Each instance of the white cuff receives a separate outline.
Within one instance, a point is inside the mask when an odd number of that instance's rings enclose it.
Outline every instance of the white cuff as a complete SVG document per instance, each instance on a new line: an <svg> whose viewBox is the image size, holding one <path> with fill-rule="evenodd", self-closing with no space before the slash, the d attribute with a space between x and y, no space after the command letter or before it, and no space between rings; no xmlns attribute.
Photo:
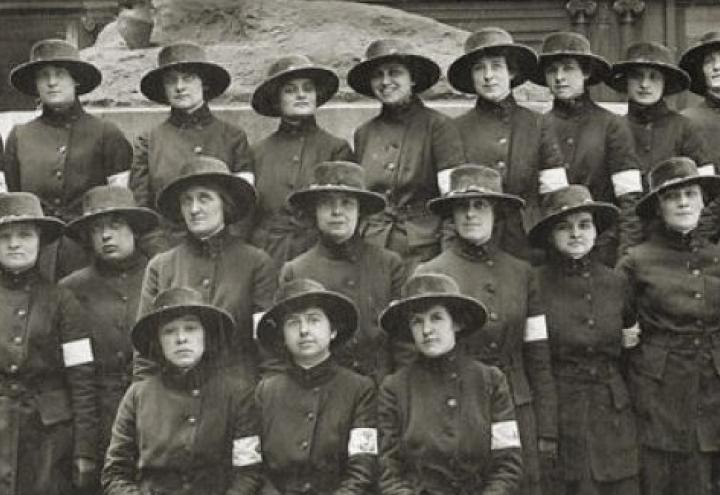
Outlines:
<svg viewBox="0 0 720 495"><path fill-rule="evenodd" d="M243 172L238 172L233 174L234 176L239 177L245 180L254 186L255 184L255 176L253 172L245 171L241 171Z"/></svg>
<svg viewBox="0 0 720 495"><path fill-rule="evenodd" d="M539 171L539 190L540 194L546 194L568 186L569 184L565 167L558 167Z"/></svg>
<svg viewBox="0 0 720 495"><path fill-rule="evenodd" d="M702 176L707 176L714 175L716 174L715 170L715 166L712 164L708 164L698 167L698 174Z"/></svg>
<svg viewBox="0 0 720 495"><path fill-rule="evenodd" d="M260 444L260 437L258 435L235 439L233 440L232 459L232 465L235 467L243 467L261 463L262 459Z"/></svg>
<svg viewBox="0 0 720 495"><path fill-rule="evenodd" d="M546 323L546 318L544 314L535 316L526 318L526 324L524 332L524 342L533 342L543 340L547 340L548 337Z"/></svg>
<svg viewBox="0 0 720 495"><path fill-rule="evenodd" d="M253 336L256 340L257 338L257 328L261 319L265 314L265 312L257 312L252 315L253 321Z"/></svg>
<svg viewBox="0 0 720 495"><path fill-rule="evenodd" d="M107 181L108 185L118 186L127 188L128 187L130 171L128 170L107 177Z"/></svg>
<svg viewBox="0 0 720 495"><path fill-rule="evenodd" d="M377 428L353 428L350 432L350 438L348 444L348 456L352 456L358 454L370 454L377 455L378 451L377 442Z"/></svg>
<svg viewBox="0 0 720 495"><path fill-rule="evenodd" d="M453 169L445 169L437 172L437 182L440 194L443 195L450 191L450 176Z"/></svg>
<svg viewBox="0 0 720 495"><path fill-rule="evenodd" d="M613 173L611 178L614 189L615 196L619 198L624 195L630 193L643 193L641 174L638 169L631 169Z"/></svg>
<svg viewBox="0 0 720 495"><path fill-rule="evenodd" d="M90 338L83 338L76 340L63 343L62 348L63 358L65 367L70 367L93 362L94 360Z"/></svg>
<svg viewBox="0 0 720 495"><path fill-rule="evenodd" d="M521 446L517 422L513 419L508 421L504 421L492 423L491 428L491 450L497 450L511 448L520 448Z"/></svg>

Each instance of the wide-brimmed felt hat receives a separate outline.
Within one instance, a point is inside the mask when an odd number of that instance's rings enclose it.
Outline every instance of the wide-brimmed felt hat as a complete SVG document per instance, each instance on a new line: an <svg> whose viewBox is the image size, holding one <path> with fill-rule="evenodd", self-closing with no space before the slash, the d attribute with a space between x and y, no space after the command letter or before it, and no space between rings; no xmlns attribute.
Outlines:
<svg viewBox="0 0 720 495"><path fill-rule="evenodd" d="M289 195L288 202L291 207L314 211L317 200L323 194L334 192L340 192L350 194L357 198L362 215L370 215L382 211L386 205L386 201L383 195L374 192L368 191L365 182L365 172L362 166L355 163L343 161L320 162L313 170L313 177L311 183L305 188Z"/></svg>
<svg viewBox="0 0 720 495"><path fill-rule="evenodd" d="M636 204L636 211L641 218L648 219L655 215L658 194L667 189L683 185L700 184L708 202L720 193L720 176L714 174L710 175L704 175L700 173L696 164L693 160L687 157L673 157L659 163L652 168L648 174L649 192Z"/></svg>
<svg viewBox="0 0 720 495"><path fill-rule="evenodd" d="M401 289L401 299L392 302L381 314L379 321L382 328L390 337L403 340L413 340L409 324L409 315L414 311L425 309L429 306L436 304L446 307L454 319L461 318L465 326L458 335L464 336L483 327L487 318L487 311L482 303L471 297L462 295L456 281L452 277L442 274L429 273L415 275L408 279Z"/></svg>
<svg viewBox="0 0 720 495"><path fill-rule="evenodd" d="M93 221L99 217L111 214L120 216L126 220L135 235L140 236L154 229L159 224L159 218L157 213L148 208L138 206L132 193L128 188L110 185L94 187L84 193L82 200L83 208L83 215L67 224L66 235L81 243L86 243L88 239L88 233Z"/></svg>
<svg viewBox="0 0 720 495"><path fill-rule="evenodd" d="M658 70L664 75L665 83L664 95L669 95L681 92L689 87L690 79L686 72L674 64L672 55L669 49L660 43L650 42L639 42L631 45L627 48L625 58L613 65L611 75L606 84L620 92L627 92L627 78L629 73L633 68L642 67L650 67Z"/></svg>
<svg viewBox="0 0 720 495"><path fill-rule="evenodd" d="M689 74L691 78L691 83L688 90L700 95L704 95L707 89L703 67L704 58L707 53L711 51L720 50L720 31L713 31L705 33L695 45L685 51L682 55L679 62L679 66Z"/></svg>
<svg viewBox="0 0 720 495"><path fill-rule="evenodd" d="M447 75L448 80L453 87L459 91L466 93L476 93L472 72L473 66L481 56L504 56L509 67L516 71L511 82L511 87L517 86L529 79L536 70L538 61L538 56L532 48L514 42L509 32L497 27L488 27L480 30L470 35L464 45L465 54L456 59L449 67Z"/></svg>
<svg viewBox="0 0 720 495"><path fill-rule="evenodd" d="M273 306L264 314L258 323L257 330L257 338L268 348L276 348L283 343L283 334L282 330L284 319L289 313L311 307L320 307L331 322L332 328L337 334L331 345L337 346L343 343L353 335L357 327L358 317L358 311L352 300L340 293L328 290L320 283L312 279L300 278L281 284L275 293Z"/></svg>
<svg viewBox="0 0 720 495"><path fill-rule="evenodd" d="M256 199L256 193L254 188L249 182L242 178L231 174L225 162L209 156L194 156L181 167L178 176L170 182L161 190L157 200L158 211L164 216L173 221L182 222L183 218L180 208L180 194L192 185L212 185L226 192L230 200L234 202L235 207L240 217L248 213L254 206Z"/></svg>
<svg viewBox="0 0 720 495"><path fill-rule="evenodd" d="M524 206L524 200L518 196L503 192L502 177L499 172L487 166L474 164L462 164L451 169L449 177L449 189L440 197L429 200L426 205L430 211L439 216L444 217L451 215L453 210L453 206L457 201L486 198L494 201L502 205L519 208Z"/></svg>
<svg viewBox="0 0 720 495"><path fill-rule="evenodd" d="M332 70L313 63L306 55L290 55L276 60L269 68L266 79L257 87L252 96L251 101L252 108L259 114L270 117L280 117L279 92L281 87L288 81L295 78L308 78L314 82L317 96L316 103L318 108L331 99L337 91L339 86L339 80L336 74Z"/></svg>
<svg viewBox="0 0 720 495"><path fill-rule="evenodd" d="M439 65L430 59L417 53L415 47L406 41L397 39L381 39L372 42L366 49L365 60L352 67L347 76L348 83L353 90L365 96L374 97L370 82L374 70L382 64L395 61L402 63L410 72L414 82L413 93L420 93L432 87L439 79L441 71Z"/></svg>
<svg viewBox="0 0 720 495"><path fill-rule="evenodd" d="M132 329L131 338L133 345L142 356L149 357L152 342L157 339L157 333L160 326L176 318L188 315L193 315L199 318L202 323L207 336L211 333L217 335L223 332L229 334L233 330L235 323L231 315L226 311L203 301L202 295L196 290L186 287L177 287L160 292L154 300L150 311L139 319Z"/></svg>
<svg viewBox="0 0 720 495"><path fill-rule="evenodd" d="M562 219L570 214L583 211L590 212L593 216L595 226L598 234L608 228L616 222L619 212L618 208L610 203L594 201L590 192L585 185L572 184L544 195L541 206L542 217L531 229L528 235L528 239L531 245L538 248L543 248L547 246L549 235L555 225Z"/></svg>
<svg viewBox="0 0 720 495"><path fill-rule="evenodd" d="M536 84L547 86L545 75L546 67L555 60L571 57L586 65L591 70L586 85L594 85L607 80L611 70L609 62L602 57L593 53L588 39L580 34L572 32L557 32L549 35L544 39L539 58L538 68L531 79Z"/></svg>
<svg viewBox="0 0 720 495"><path fill-rule="evenodd" d="M0 193L0 226L16 223L27 222L35 224L40 230L42 243L47 243L52 242L63 234L65 224L60 219L44 215L41 204L37 196L28 192L8 192L6 193Z"/></svg>
<svg viewBox="0 0 720 495"><path fill-rule="evenodd" d="M37 96L36 77L37 70L46 65L52 65L65 68L72 76L76 83L76 94L81 95L91 92L101 83L102 77L100 70L94 65L80 59L78 48L69 42L61 39L46 39L35 43L30 49L30 60L15 67L10 74L10 84L19 91L30 96Z"/></svg>
<svg viewBox="0 0 720 495"><path fill-rule="evenodd" d="M163 76L169 69L197 74L202 80L204 87L204 93L205 101L209 101L223 93L229 87L231 78L228 71L218 64L208 61L204 48L192 42L177 42L162 48L158 54L158 67L150 70L143 75L140 84L141 92L150 100L166 105L168 101L163 83Z"/></svg>

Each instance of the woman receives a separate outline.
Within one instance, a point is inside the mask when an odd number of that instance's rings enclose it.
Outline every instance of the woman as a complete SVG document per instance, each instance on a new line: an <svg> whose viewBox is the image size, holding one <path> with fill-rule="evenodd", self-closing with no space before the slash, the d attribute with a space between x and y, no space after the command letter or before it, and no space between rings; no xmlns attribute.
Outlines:
<svg viewBox="0 0 720 495"><path fill-rule="evenodd" d="M173 287L191 287L200 292L205 300L229 312L237 326L230 339L231 350L230 355L231 363L252 377L256 374L258 362L257 348L253 339L253 316L269 307L276 284L277 275L267 254L248 244L240 237L229 231L227 225L244 217L255 202L255 192L252 186L242 178L231 175L225 163L214 158L198 156L182 165L177 177L162 190L158 198L158 210L171 222L184 225L186 233L184 240L177 246L154 257L148 264L142 285L138 315L143 316L151 307L153 299L163 290Z"/></svg>
<svg viewBox="0 0 720 495"><path fill-rule="evenodd" d="M632 293L626 279L590 256L598 235L617 221L618 209L609 203L595 202L585 186L572 185L548 194L543 199L543 217L529 233L530 242L534 247L547 250L547 263L538 270L539 285L546 311L553 372L558 392L559 457L554 487L546 492L555 495L639 495L639 456L634 412L622 373L623 348L637 342L637 328L632 303Z"/></svg>
<svg viewBox="0 0 720 495"><path fill-rule="evenodd" d="M59 285L70 290L83 307L86 326L93 331L93 345L100 399L100 434L97 443L98 456L102 459L109 444L111 427L120 401L132 378L133 349L129 333L136 320L141 285L148 259L137 249L137 239L158 225L158 215L151 210L137 206L130 190L120 186L98 186L85 193L83 200L83 215L69 224L67 228L67 235L94 254L89 266L72 273L60 281Z"/></svg>
<svg viewBox="0 0 720 495"><path fill-rule="evenodd" d="M710 494L710 459L720 451L720 431L717 427L717 411L720 406L720 344L717 339L720 323L720 248L696 232L704 201L711 201L720 191L720 177L699 175L697 165L687 157L674 157L657 164L648 175L650 191L637 205L638 214L648 226L650 234L646 241L633 248L619 263L619 268L628 278L635 294L638 319L642 333L641 343L631 358L630 381L637 412L641 452L642 491L645 495Z"/></svg>
<svg viewBox="0 0 720 495"><path fill-rule="evenodd" d="M334 349L352 336L356 329L358 314L354 304L346 297L326 289L315 280L298 279L279 287L273 307L263 316L258 326L258 337L265 347L281 350L288 356L289 367L280 373L262 380L256 390L256 400L262 420L261 439L263 460L269 492L285 494L310 493L318 495L370 493L376 479L377 434L376 425L376 393L372 380L339 366L332 356Z"/></svg>
<svg viewBox="0 0 720 495"><path fill-rule="evenodd" d="M131 385L120 404L102 474L104 493L108 495L144 494L201 493L205 495L254 495L260 483L259 423L254 406L252 384L232 377L222 370L222 354L228 351L226 343L233 326L232 317L220 308L205 303L200 293L188 288L174 288L163 292L154 300L152 310L137 322L132 331L132 341L141 356L161 364L161 373Z"/></svg>
<svg viewBox="0 0 720 495"><path fill-rule="evenodd" d="M463 148L459 133L449 117L425 106L418 95L433 86L440 77L438 64L423 56L415 54L414 48L403 41L395 39L376 40L366 49L366 59L353 67L348 74L348 84L358 93L378 100L382 104L381 113L355 130L354 147L358 163L365 167L368 190L383 194L389 204L385 211L367 218L362 228L363 237L372 243L399 253L410 269L436 255L440 252L440 223L425 209L425 201L438 196L443 176L440 172L463 161Z"/></svg>
<svg viewBox="0 0 720 495"><path fill-rule="evenodd" d="M77 218L82 212L82 195L94 186L117 182L125 183L132 158L132 148L119 129L107 119L100 119L85 112L77 97L94 90L101 83L101 73L95 66L80 59L77 48L64 40L43 40L32 46L29 61L14 68L10 76L11 85L20 92L39 98L41 105L41 115L30 122L16 126L10 132L3 160L3 168L8 191L29 191L38 196L45 212L67 222ZM39 266L44 275L53 281L87 264L88 256L78 244L66 237L62 237L56 242L43 249Z"/></svg>
<svg viewBox="0 0 720 495"><path fill-rule="evenodd" d="M538 449L544 458L552 459L557 453L557 402L554 382L551 371L544 310L541 303L535 275L529 264L506 253L498 247L494 235L495 219L501 219L505 211L523 206L523 201L519 197L503 192L500 173L490 168L467 163L451 170L449 191L442 197L429 201L428 208L441 218L452 220L458 236L449 248L436 258L419 266L415 273L442 273L456 280L462 294L478 299L484 303L489 312L489 321L483 332L476 333L464 340L463 347L469 356L484 363L498 366L507 376L515 407L523 446L523 458L525 469L520 494L539 494L540 472Z"/></svg>
<svg viewBox="0 0 720 495"><path fill-rule="evenodd" d="M303 55L291 55L279 59L270 66L267 77L254 92L251 101L253 109L260 115L280 118L279 127L276 131L253 146L255 183L259 198L252 238L254 245L266 251L271 257L278 270L284 263L303 253L313 245L316 238L312 223L299 212L289 208L286 199L289 194L309 184L315 164L325 161L354 159L348 143L319 127L316 122L316 115L319 108L330 100L337 91L339 83L336 73L313 63Z"/></svg>
<svg viewBox="0 0 720 495"><path fill-rule="evenodd" d="M318 281L330 290L338 292L348 297L356 304L359 314L359 324L356 332L344 345L335 347L334 356L337 362L361 374L373 377L378 385L393 366L389 344L377 321L377 313L400 295L400 288L406 277L404 266L398 254L367 242L359 237L356 230L363 218L383 210L385 203L383 195L366 191L363 167L349 162L324 162L314 168L314 177L308 187L291 195L288 200L290 207L313 219L320 239L310 250L284 265L280 276L281 284L297 278L311 278Z"/></svg>
<svg viewBox="0 0 720 495"><path fill-rule="evenodd" d="M478 494L509 495L517 493L522 473L521 446L511 397L505 377L497 368L483 364L464 355L458 347L462 339L483 327L487 312L477 300L461 295L457 284L449 277L437 273L413 276L403 287L402 298L384 311L380 318L382 328L394 338L413 342L420 356L416 362L387 377L380 388L379 397L380 458L381 468L380 489L385 495L406 494L463 495Z"/></svg>
<svg viewBox="0 0 720 495"><path fill-rule="evenodd" d="M245 131L239 127L217 118L208 106L208 102L224 93L230 84L231 78L227 70L218 64L208 61L204 48L192 42L177 42L164 47L158 53L158 66L147 72L141 79L140 90L149 100L170 107L170 115L163 123L140 134L134 144L133 161L129 179L129 186L140 206L155 209L160 191L178 176L179 167L194 156L209 156L225 162L232 173L244 177L252 182L252 156ZM173 224L167 224L143 238L142 247L149 257L176 245L183 237Z"/></svg>
<svg viewBox="0 0 720 495"><path fill-rule="evenodd" d="M538 214L538 173L540 169L562 167L564 162L556 139L542 115L517 104L512 94L512 89L524 83L536 71L537 55L531 48L515 42L508 32L494 26L474 32L465 42L465 54L456 59L449 68L447 78L451 85L460 92L477 95L476 106L454 120L462 138L466 162L487 164L502 175L504 191L523 197L527 206L525 210L513 212L505 221L505 225L497 233L500 244L509 253L527 260L531 259L531 252L527 243L525 225L531 226Z"/></svg>
<svg viewBox="0 0 720 495"><path fill-rule="evenodd" d="M67 289L56 286L41 275L37 265L39 249L62 235L63 225L61 220L43 215L40 200L31 193L0 193L0 313L3 323L0 332L0 474L4 493L10 495L38 494L57 495L71 493L73 483L78 489L89 489L96 479L96 470L100 466L97 449L97 421L93 355L89 332L84 329L79 303Z"/></svg>

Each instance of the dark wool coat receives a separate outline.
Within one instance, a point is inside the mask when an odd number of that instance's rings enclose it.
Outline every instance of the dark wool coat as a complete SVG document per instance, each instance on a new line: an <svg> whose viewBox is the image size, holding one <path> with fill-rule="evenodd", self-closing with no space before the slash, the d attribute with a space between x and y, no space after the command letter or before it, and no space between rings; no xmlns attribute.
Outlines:
<svg viewBox="0 0 720 495"><path fill-rule="evenodd" d="M420 357L416 362L387 377L380 388L379 397L380 458L381 468L380 489L386 495L509 495L517 493L522 473L522 461L511 395L504 375L497 369L462 356L459 352L452 351L448 354L435 358Z"/></svg>
<svg viewBox="0 0 720 495"><path fill-rule="evenodd" d="M580 260L561 259L559 255L554 255L548 264L538 269L540 293L546 309L547 323L552 356L552 367L558 392L559 462L563 478L568 481L580 481L589 471L594 481L605 482L619 480L638 475L638 443L634 412L622 372L621 342L622 330L635 324L631 290L625 278L604 265L587 257Z"/></svg>
<svg viewBox="0 0 720 495"><path fill-rule="evenodd" d="M308 119L297 127L281 121L278 130L252 147L254 162L255 185L258 193L258 205L256 211L252 239L253 244L267 252L271 257L278 270L285 261L291 260L304 252L313 245L316 239L316 233L311 220L303 216L302 212L292 210L286 202L288 195L308 185L312 178L314 166L323 161L353 161L354 157L349 144L344 140L336 137L317 126L314 119Z"/></svg>
<svg viewBox="0 0 720 495"><path fill-rule="evenodd" d="M643 445L668 452L714 452L720 450L720 426L717 420L717 412L720 407L720 273L720 247L707 241L695 232L683 236L656 225L647 241L631 249L630 253L620 261L618 268L627 276L635 293L638 318L642 331L640 346L633 351L630 381L638 415L640 440Z"/></svg>
<svg viewBox="0 0 720 495"><path fill-rule="evenodd" d="M86 330L78 302L68 290L52 284L32 269L19 275L0 273L0 361L0 492L10 495L23 494L67 494L71 483L73 457L83 457L100 462L97 450L97 407L90 335Z"/></svg>
<svg viewBox="0 0 720 495"><path fill-rule="evenodd" d="M375 386L371 380L339 366L331 358L308 370L293 365L284 372L262 380L256 389L256 403L262 419L261 439L264 467L268 481L283 495L310 493L318 495L346 495L370 493L376 479L377 447L377 414Z"/></svg>

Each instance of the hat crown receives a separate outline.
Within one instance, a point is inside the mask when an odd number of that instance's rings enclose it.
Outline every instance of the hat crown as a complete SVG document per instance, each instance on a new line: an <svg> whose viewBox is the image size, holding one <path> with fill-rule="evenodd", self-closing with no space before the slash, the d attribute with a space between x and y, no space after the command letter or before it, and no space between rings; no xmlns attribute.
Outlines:
<svg viewBox="0 0 720 495"><path fill-rule="evenodd" d="M107 185L105 186L97 186L87 191L83 197L83 214L88 215L98 213L107 210L119 208L136 208L137 204L131 190L124 187Z"/></svg>
<svg viewBox="0 0 720 495"><path fill-rule="evenodd" d="M503 193L502 178L499 172L487 166L472 164L458 165L450 171L450 186L447 195L471 192L482 192Z"/></svg>
<svg viewBox="0 0 720 495"><path fill-rule="evenodd" d="M405 40L393 39L380 39L372 42L366 49L366 59L370 60L381 57L392 55L406 55L415 54L415 50L414 46Z"/></svg>
<svg viewBox="0 0 720 495"><path fill-rule="evenodd" d="M578 53L588 55L592 55L590 43L586 37L580 34L572 32L557 32L549 35L544 39L541 52L542 55L547 55L567 53Z"/></svg>
<svg viewBox="0 0 720 495"><path fill-rule="evenodd" d="M274 304L277 305L289 299L311 293L325 292L326 288L320 283L315 280L307 278L299 278L284 283L279 286L274 296Z"/></svg>
<svg viewBox="0 0 720 495"><path fill-rule="evenodd" d="M704 34L698 41L697 46L703 45L703 44L716 42L720 41L720 31L711 31Z"/></svg>
<svg viewBox="0 0 720 495"><path fill-rule="evenodd" d="M628 46L626 53L625 62L642 63L652 63L659 64L674 65L673 57L669 48L659 43L653 42L638 42Z"/></svg>
<svg viewBox="0 0 720 495"><path fill-rule="evenodd" d="M651 192L680 180L700 176L696 163L691 159L687 157L672 157L657 164L648 174L650 189Z"/></svg>
<svg viewBox="0 0 720 495"><path fill-rule="evenodd" d="M284 72L306 68L315 67L312 61L306 55L289 55L278 59L272 64L268 70L267 77L270 78Z"/></svg>
<svg viewBox="0 0 720 495"><path fill-rule="evenodd" d="M195 156L183 164L180 170L180 177L184 177L203 174L221 174L230 175L230 170L225 162L216 158L208 156Z"/></svg>
<svg viewBox="0 0 720 495"><path fill-rule="evenodd" d="M179 63L184 63L207 62L207 56L205 50L199 45L189 42L181 42L165 46L160 51L158 55L158 66L161 67L172 64Z"/></svg>
<svg viewBox="0 0 720 495"><path fill-rule="evenodd" d="M38 197L31 193L27 192L11 192L9 193L0 193L0 219L24 217L45 217Z"/></svg>
<svg viewBox="0 0 720 495"><path fill-rule="evenodd" d="M571 208L593 203L594 201L590 192L585 185L574 184L551 192L545 195L542 202L542 212L544 217L550 216Z"/></svg>
<svg viewBox="0 0 720 495"><path fill-rule="evenodd" d="M451 295L456 296L461 295L459 287L455 279L447 275L436 273L429 273L425 274L420 274L412 276L401 288L401 299L423 296L433 295Z"/></svg>
<svg viewBox="0 0 720 495"><path fill-rule="evenodd" d="M328 186L333 186L346 187L356 189L366 189L365 184L365 176L364 169L359 165L351 162L339 161L323 162L317 165L313 171L313 181L309 188Z"/></svg>
<svg viewBox="0 0 720 495"><path fill-rule="evenodd" d="M36 42L32 47L30 54L30 62L61 60L80 60L79 52L76 46L67 41L59 39L47 39Z"/></svg>
<svg viewBox="0 0 720 495"><path fill-rule="evenodd" d="M159 293L153 301L152 306L152 311L157 311L177 307L203 305L207 305L200 292L188 287L177 287L165 290Z"/></svg>
<svg viewBox="0 0 720 495"><path fill-rule="evenodd" d="M507 45L515 43L509 32L497 27L487 27L479 30L471 34L466 41L464 47L465 53L500 45Z"/></svg>

